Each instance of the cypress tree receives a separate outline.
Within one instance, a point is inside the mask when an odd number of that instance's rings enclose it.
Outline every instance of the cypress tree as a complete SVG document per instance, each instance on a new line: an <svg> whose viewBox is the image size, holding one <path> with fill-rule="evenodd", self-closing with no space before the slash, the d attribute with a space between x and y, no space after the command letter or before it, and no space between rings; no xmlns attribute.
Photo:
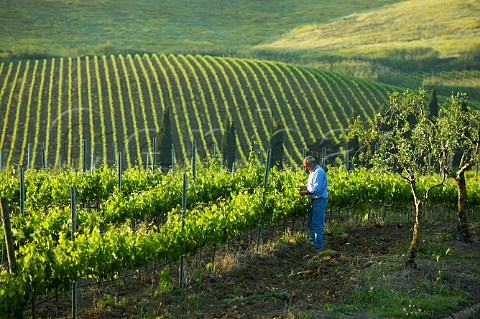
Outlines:
<svg viewBox="0 0 480 319"><path fill-rule="evenodd" d="M354 168L360 164L361 153L360 144L357 136L355 136L347 141L347 150L349 151L350 157L350 164L352 164ZM358 114L354 112L353 112L349 120L349 127L351 124L352 126L355 119L358 118Z"/></svg>
<svg viewBox="0 0 480 319"><path fill-rule="evenodd" d="M430 120L435 119L438 117L439 113L439 108L438 104L437 97L436 89L434 87L431 92L430 100L428 106L429 114L429 118Z"/></svg>
<svg viewBox="0 0 480 319"><path fill-rule="evenodd" d="M236 151L235 153L236 147L236 137L234 124L227 118L224 126L225 130L222 139L222 152L224 165L231 170L233 164L235 161Z"/></svg>
<svg viewBox="0 0 480 319"><path fill-rule="evenodd" d="M284 154L284 130L279 121L274 124L273 130L271 134L270 141L271 157L272 165L276 165L281 168L283 167L282 161Z"/></svg>
<svg viewBox="0 0 480 319"><path fill-rule="evenodd" d="M158 164L161 166L162 170L167 170L171 167L172 163L172 159L171 155L172 149L172 137L170 115L170 110L168 107L163 114L163 119L161 128L157 135L157 148L159 155L157 158Z"/></svg>

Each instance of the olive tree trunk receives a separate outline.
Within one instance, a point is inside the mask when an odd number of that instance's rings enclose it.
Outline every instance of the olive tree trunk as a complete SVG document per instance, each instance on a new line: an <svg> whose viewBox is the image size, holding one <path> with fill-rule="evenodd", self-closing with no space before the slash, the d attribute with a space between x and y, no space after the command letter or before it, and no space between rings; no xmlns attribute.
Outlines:
<svg viewBox="0 0 480 319"><path fill-rule="evenodd" d="M415 260L417 255L419 239L419 232L420 228L419 217L420 213L421 201L417 193L417 187L415 181L411 181L412 194L414 198L415 212L415 221L412 240L409 247L407 251L406 259L405 263L408 268L415 268Z"/></svg>
<svg viewBox="0 0 480 319"><path fill-rule="evenodd" d="M466 181L464 172L462 170L455 179L457 186L458 199L457 206L457 225L458 237L460 241L467 242L471 242L471 236L468 229L467 212L466 203L467 205L467 198Z"/></svg>

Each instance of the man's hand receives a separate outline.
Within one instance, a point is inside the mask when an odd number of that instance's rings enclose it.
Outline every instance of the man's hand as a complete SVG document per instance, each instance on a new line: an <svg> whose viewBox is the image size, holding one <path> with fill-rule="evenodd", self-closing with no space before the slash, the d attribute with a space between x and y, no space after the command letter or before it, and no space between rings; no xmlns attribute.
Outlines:
<svg viewBox="0 0 480 319"><path fill-rule="evenodd" d="M307 190L301 190L300 189L299 194L303 196L310 194L311 193Z"/></svg>

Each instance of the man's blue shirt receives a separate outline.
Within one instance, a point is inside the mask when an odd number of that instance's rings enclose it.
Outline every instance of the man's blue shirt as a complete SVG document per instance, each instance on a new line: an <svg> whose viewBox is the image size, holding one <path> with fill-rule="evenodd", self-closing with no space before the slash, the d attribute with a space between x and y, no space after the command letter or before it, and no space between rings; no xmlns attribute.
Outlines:
<svg viewBox="0 0 480 319"><path fill-rule="evenodd" d="M324 198L324 199L328 198L327 186L328 182L327 181L327 177L325 171L317 164L314 169L310 173L306 187L310 194L308 195L310 199Z"/></svg>

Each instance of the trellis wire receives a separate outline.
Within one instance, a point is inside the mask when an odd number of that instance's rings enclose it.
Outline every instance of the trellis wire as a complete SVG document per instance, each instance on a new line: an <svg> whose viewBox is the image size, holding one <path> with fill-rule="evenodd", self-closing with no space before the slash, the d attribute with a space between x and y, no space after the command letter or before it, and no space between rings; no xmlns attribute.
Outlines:
<svg viewBox="0 0 480 319"><path fill-rule="evenodd" d="M79 169L86 173L89 166L89 153L90 155L90 171L94 170L95 166L95 151L91 149L93 145L88 146L88 140L83 138L82 145L80 148L80 152L82 159L78 158L80 164ZM112 158L103 164L109 164L117 167L119 149L116 143L112 141ZM48 169L47 154L47 148L44 141L43 143L42 141L40 154L41 162L40 168ZM153 141L153 153L149 155L149 162L152 167L155 168L158 151L157 139L154 136ZM26 168L35 168L35 163L32 162L32 144L28 142L27 155L27 161ZM321 165L325 167L328 156L327 153L327 148L323 147L321 151L321 155L317 154L320 160ZM59 153L57 165L59 169L62 170L65 162L65 152L66 144L65 144L63 153ZM195 139L192 143L192 156L190 162L194 156L197 161L197 148ZM172 172L175 172L175 149L172 144ZM218 152L217 146L213 144L213 149L212 151L214 158ZM2 155L0 151L0 170L4 169L2 159ZM307 154L306 148L302 148L302 153L303 159ZM234 170L238 163L234 162L229 169ZM263 154L259 154L259 160L262 165L263 163ZM343 161L346 161L346 155L342 155ZM129 152L124 148L123 153ZM223 165L223 153L222 155L222 167Z"/></svg>

